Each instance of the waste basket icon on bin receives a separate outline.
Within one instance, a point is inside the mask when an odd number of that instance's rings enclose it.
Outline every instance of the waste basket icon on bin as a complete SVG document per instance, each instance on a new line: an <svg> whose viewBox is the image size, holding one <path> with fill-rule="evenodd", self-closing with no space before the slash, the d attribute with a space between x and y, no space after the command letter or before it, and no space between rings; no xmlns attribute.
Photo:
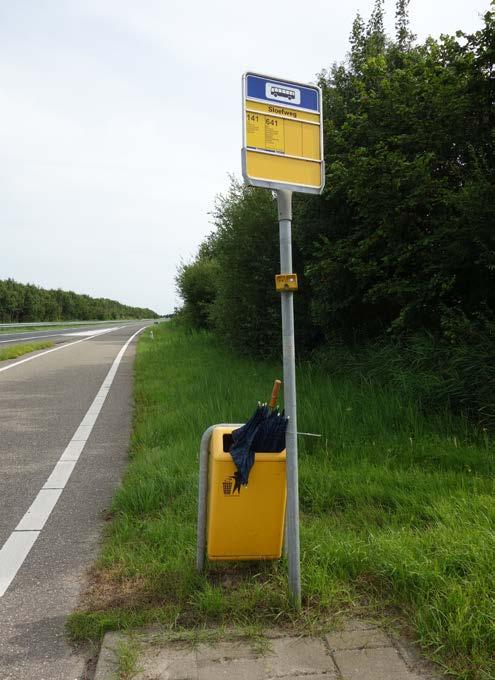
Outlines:
<svg viewBox="0 0 495 680"><path fill-rule="evenodd" d="M223 481L223 489L224 495L230 495L233 485L233 476L232 476Z"/></svg>

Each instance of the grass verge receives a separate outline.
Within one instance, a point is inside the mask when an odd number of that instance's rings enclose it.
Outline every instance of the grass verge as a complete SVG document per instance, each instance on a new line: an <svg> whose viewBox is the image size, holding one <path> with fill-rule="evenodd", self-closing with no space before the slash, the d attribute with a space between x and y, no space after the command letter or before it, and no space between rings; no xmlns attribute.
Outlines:
<svg viewBox="0 0 495 680"><path fill-rule="evenodd" d="M285 563L212 564L208 574L200 577L194 569L199 438L207 425L217 422L238 422L250 415L258 399L267 399L272 379L282 373L279 364L240 358L219 345L217 338L205 333L187 333L169 323L154 328L154 339L145 333L139 342L135 370L135 417L129 464L122 486L115 495L105 540L81 609L71 616L68 631L73 640L96 639L107 630L160 622L171 627L214 625L236 626L286 624L313 630L344 612L394 615L406 622L427 653L462 680L484 680L495 677L495 614L493 557L495 553L494 446L486 431L476 431L466 421L445 411L425 416L417 404L402 397L391 388L355 376L347 377L314 363L298 366L299 430L323 434L319 441L300 439L301 550L304 607L298 614L288 604Z"/></svg>
<svg viewBox="0 0 495 680"><path fill-rule="evenodd" d="M6 347L0 349L0 361L14 359L28 353L52 347L54 343L50 341L45 341L41 342L27 343L17 345L13 345Z"/></svg>

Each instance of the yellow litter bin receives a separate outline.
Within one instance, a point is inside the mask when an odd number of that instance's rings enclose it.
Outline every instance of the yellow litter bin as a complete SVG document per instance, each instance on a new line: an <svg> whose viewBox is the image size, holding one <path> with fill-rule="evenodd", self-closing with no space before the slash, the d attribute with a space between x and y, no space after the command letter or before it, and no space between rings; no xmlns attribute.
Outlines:
<svg viewBox="0 0 495 680"><path fill-rule="evenodd" d="M238 483L236 475L237 470L229 451L232 441L231 434L235 427L218 426L214 428L210 442L208 486L207 553L210 560L228 560L277 559L281 557L286 498L286 450L279 453L255 453L255 462L251 470L247 487Z"/></svg>

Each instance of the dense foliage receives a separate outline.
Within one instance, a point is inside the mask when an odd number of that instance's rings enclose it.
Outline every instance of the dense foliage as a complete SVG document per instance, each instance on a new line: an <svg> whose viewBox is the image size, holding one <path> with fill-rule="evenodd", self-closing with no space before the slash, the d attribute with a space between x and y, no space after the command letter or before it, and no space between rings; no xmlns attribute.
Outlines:
<svg viewBox="0 0 495 680"><path fill-rule="evenodd" d="M0 322L6 323L23 322L33 322L77 320L102 320L132 318L154 318L158 316L155 312L149 309L133 307L105 298L93 298L89 296L59 289L55 290L47 290L31 284L22 284L10 279L0 280Z"/></svg>
<svg viewBox="0 0 495 680"><path fill-rule="evenodd" d="M209 328L215 330L241 351L256 354L273 354L280 344L280 301L274 287L274 276L278 269L279 246L276 202L270 192L250 188L233 180L226 195L219 197L213 214L215 230L201 246L197 258L191 263L181 265L176 278L178 290L185 303L181 313L195 328ZM297 324L298 346L308 348L314 344L314 329L308 317L309 289L303 287L295 301L297 318L306 318L306 322ZM295 256L295 268L299 272L303 265L297 252Z"/></svg>
<svg viewBox="0 0 495 680"><path fill-rule="evenodd" d="M396 38L390 39L383 30L383 0L376 0L367 24L358 15L352 27L349 59L318 76L324 99L324 136L327 184L321 196L294 195L294 268L302 281L295 302L299 352L329 343L381 343L387 338L403 349L418 336L427 337L425 365L433 369L438 355L446 376L443 390L448 393L452 365L456 367L459 390L468 389L471 408L493 411L495 388L490 369L495 357L495 247L493 229L495 222L495 3L484 16L482 29L470 36L461 32L417 45L408 25L408 0L396 0ZM214 216L214 229L192 263L182 265L177 279L178 289L184 300L184 311L197 327L211 327L244 351L263 353L279 346L279 301L273 290L273 276L279 270L276 201L269 191L240 186L233 181L228 192L218 200ZM203 286L189 287L184 283L201 276ZM483 391L481 403L470 398ZM190 313L194 308L202 308L202 315Z"/></svg>
<svg viewBox="0 0 495 680"><path fill-rule="evenodd" d="M495 259L493 229L495 221L494 162L495 13L487 14L485 29L472 36L443 37L440 44L430 39L423 46L408 47L411 40L385 44L378 2L367 30L359 19L354 23L350 64L337 67L320 79L325 94L327 187L321 199L302 201L300 219L312 228L300 230L300 246L304 254L313 293L313 312L315 320L327 334L337 330L344 335L375 336L385 331L400 333L426 329L438 335L462 340L469 327L492 324L495 305Z"/></svg>

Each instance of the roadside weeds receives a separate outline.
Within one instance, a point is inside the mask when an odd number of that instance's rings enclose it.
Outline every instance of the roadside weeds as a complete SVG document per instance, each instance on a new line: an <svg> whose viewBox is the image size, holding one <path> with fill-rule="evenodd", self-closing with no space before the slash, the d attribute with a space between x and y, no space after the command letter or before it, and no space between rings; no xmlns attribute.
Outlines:
<svg viewBox="0 0 495 680"><path fill-rule="evenodd" d="M73 640L100 639L106 631L159 624L172 631L228 626L278 627L315 634L347 615L395 618L431 656L461 680L488 680L495 671L495 604L492 598L495 582L491 563L495 548L494 447L486 433L477 433L467 422L448 413L423 414L417 404L402 402L391 389L331 375L308 363L298 367L300 429L323 434L321 441L300 441L300 482L303 607L300 613L291 609L287 595L285 562L211 565L206 575L198 575L194 569L197 489L197 454L201 433L213 422L241 422L265 394L282 369L275 363L254 361L233 355L208 333L187 333L169 323L154 328L154 340L145 333L138 345L135 386L136 407L129 465L122 485L115 495L101 555L92 571L89 586L79 609L69 619L69 634Z"/></svg>

